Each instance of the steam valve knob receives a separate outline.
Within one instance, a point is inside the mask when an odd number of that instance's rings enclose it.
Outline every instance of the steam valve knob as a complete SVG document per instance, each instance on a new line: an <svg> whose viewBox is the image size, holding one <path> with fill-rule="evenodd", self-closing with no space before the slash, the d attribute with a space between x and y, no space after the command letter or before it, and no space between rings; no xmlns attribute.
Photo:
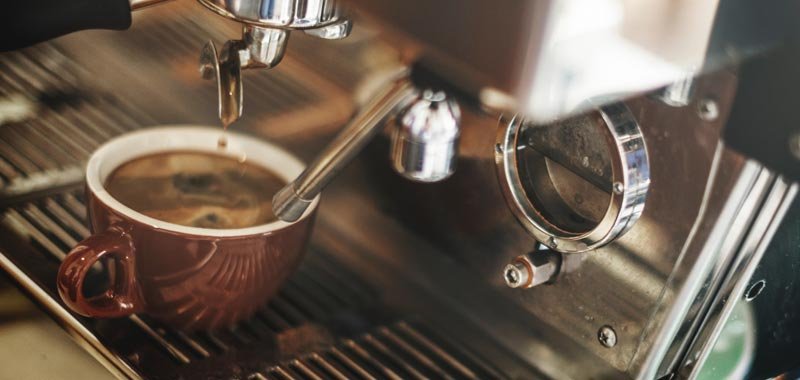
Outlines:
<svg viewBox="0 0 800 380"><path fill-rule="evenodd" d="M421 182L434 182L442 180L450 176L455 170L457 158L461 116L458 104L443 91L424 90L416 100L412 102L401 111L396 118L396 126L392 133L391 159L393 167L399 174L411 180Z"/></svg>

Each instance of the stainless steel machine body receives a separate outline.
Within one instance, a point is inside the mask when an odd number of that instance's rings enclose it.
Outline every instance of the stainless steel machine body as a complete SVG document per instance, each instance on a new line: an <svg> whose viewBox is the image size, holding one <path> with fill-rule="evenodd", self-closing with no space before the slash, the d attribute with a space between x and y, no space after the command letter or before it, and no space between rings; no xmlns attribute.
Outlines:
<svg viewBox="0 0 800 380"><path fill-rule="evenodd" d="M20 106L0 117L0 204L3 208L0 265L88 350L120 378L224 377L229 378L527 378L622 379L697 378L735 305L761 278L753 276L796 193L797 185L728 147L721 138L738 86L735 66L685 78L703 61L716 3L656 2L646 10L629 1L606 1L582 10L572 1L469 1L352 2L364 24L386 32L363 31L339 42L296 36L276 69L239 76L237 88L248 107L234 128L283 143L314 165L289 188L286 210L295 210L327 184L308 261L278 297L252 320L223 331L189 334L171 330L142 317L108 321L89 320L70 314L54 295L55 268L64 251L87 234L80 196L81 164L93 147L118 133L143 126L175 122L218 123L219 91L196 75L197 52L206 40L225 40L242 28L195 5L175 2L140 12L130 33L89 32L0 57L2 98ZM392 149L418 125L445 131L446 155L438 163L434 183L409 182L409 165L419 155ZM376 91L372 73L393 69L416 58L447 84L442 100L404 77ZM275 25L245 6L222 11L217 1L203 4L256 27L304 29L303 17L287 17ZM250 51L245 37L209 59L218 75L232 52ZM767 278L767 286L800 287L789 278ZM668 23L653 15L666 9L683 16ZM274 15L299 12L278 0ZM679 82L666 91L642 92L671 82ZM598 230L600 239L581 240L584 232ZM505 139L514 128L521 129L519 139ZM539 227L524 222L535 211ZM332 3L308 1L324 11ZM238 54L235 71L247 66ZM403 120L411 111L423 121ZM692 36L698 44L682 46ZM458 106L448 102L457 93Z"/></svg>
<svg viewBox="0 0 800 380"><path fill-rule="evenodd" d="M394 32L398 42L418 47L414 51L441 75L478 97L486 104L501 109L524 113L543 122L582 110L584 101L592 97L646 91L677 81L703 68L719 1L681 2L662 0L643 2L621 0L585 1L575 0L503 1L457 0L435 1L351 0L355 5Z"/></svg>

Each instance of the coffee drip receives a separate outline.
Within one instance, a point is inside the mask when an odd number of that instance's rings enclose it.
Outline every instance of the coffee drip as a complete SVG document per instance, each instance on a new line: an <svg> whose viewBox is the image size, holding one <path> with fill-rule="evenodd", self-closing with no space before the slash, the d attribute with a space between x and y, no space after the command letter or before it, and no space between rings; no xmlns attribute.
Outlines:
<svg viewBox="0 0 800 380"><path fill-rule="evenodd" d="M227 131L229 127L233 122L227 120L223 118L221 118L222 125L223 131L222 135L218 138L217 145L218 149L223 150L227 148L228 141L227 140Z"/></svg>

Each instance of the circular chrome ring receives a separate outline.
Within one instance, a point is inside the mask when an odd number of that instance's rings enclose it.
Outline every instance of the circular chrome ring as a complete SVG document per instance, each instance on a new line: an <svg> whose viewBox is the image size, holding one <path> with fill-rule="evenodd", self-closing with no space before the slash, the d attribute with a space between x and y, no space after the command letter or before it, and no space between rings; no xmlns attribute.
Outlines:
<svg viewBox="0 0 800 380"><path fill-rule="evenodd" d="M198 0L198 2L210 10L222 16L238 22L264 28L271 28L293 30L315 29L338 23L344 20L342 13L337 1L330 1L326 4L320 0L306 0L314 4L300 8L295 6L293 2L265 0L257 0L250 2L253 4L236 2L232 3L221 0ZM319 10L317 14L307 16L298 13L298 9L307 9ZM286 7L287 3L291 6Z"/></svg>
<svg viewBox="0 0 800 380"><path fill-rule="evenodd" d="M644 140L639 126L631 112L623 103L614 103L597 107L610 136L609 150L612 175L612 186L608 208L600 221L591 230L579 233L569 233L549 222L530 200L521 181L518 163L517 147L524 142L518 141L525 120L517 115L505 126L502 121L498 131L495 158L500 185L511 210L523 226L534 238L553 249L565 253L583 252L597 248L614 241L630 229L642 214L650 182L649 162Z"/></svg>

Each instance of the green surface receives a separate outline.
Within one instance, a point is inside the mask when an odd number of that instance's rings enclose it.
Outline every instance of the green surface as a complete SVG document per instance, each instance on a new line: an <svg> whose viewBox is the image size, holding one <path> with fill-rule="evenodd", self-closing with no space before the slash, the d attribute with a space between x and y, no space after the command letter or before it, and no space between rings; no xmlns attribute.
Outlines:
<svg viewBox="0 0 800 380"><path fill-rule="evenodd" d="M747 302L739 301L732 312L710 354L699 373L698 380L744 379L753 359L755 347L755 325L751 305Z"/></svg>

